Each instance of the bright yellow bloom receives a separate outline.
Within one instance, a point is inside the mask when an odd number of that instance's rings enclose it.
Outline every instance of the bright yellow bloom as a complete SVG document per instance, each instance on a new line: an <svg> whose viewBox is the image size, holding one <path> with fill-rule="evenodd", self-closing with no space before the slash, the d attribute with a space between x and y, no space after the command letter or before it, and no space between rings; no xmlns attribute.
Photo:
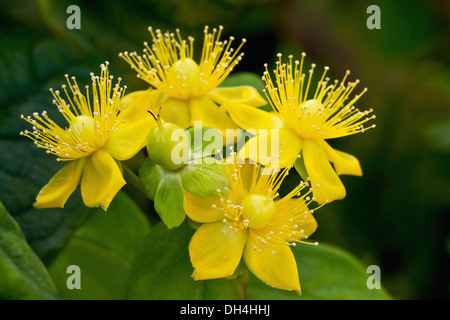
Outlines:
<svg viewBox="0 0 450 320"><path fill-rule="evenodd" d="M245 130L266 128L279 130L279 145L278 163L281 167L292 165L301 157L314 190L314 195L317 202L322 203L344 198L347 193L338 175L345 174L361 176L362 172L358 159L349 154L334 149L324 140L360 133L376 126L364 127L366 122L376 117L368 116L373 110L363 111L355 108L354 104L367 89L349 100L349 96L360 80L345 83L350 71L347 71L341 83L337 80L330 84L329 79L325 77L328 67L326 67L313 95L309 95L313 72L316 65L312 64L308 77L302 72L305 53L300 61L293 61L290 55L288 64L282 62L279 53L273 80L266 67L263 78L266 84L265 93L269 100L273 109L270 113L243 105L234 103L226 106L232 119ZM252 144L257 144L259 140L266 141L268 136L261 134L248 142L242 152L255 161L261 162L260 154L272 154L259 151L257 154L248 154ZM334 164L334 170L330 163Z"/></svg>
<svg viewBox="0 0 450 320"><path fill-rule="evenodd" d="M49 118L45 110L41 115L35 113L29 117L20 116L33 126L33 132L26 130L20 134L34 140L36 147L46 149L46 153L56 155L58 161L68 162L40 191L34 204L35 208L63 207L69 197L80 183L82 199L86 206L92 207L101 206L105 211L116 194L125 184L118 161L130 159L145 145L148 133L154 123L147 113L145 108L141 108L137 105L124 105L126 98L122 99L126 86L120 87L120 77L116 85L112 84L113 76L109 76L108 63L101 65L101 73L100 78L91 73L92 85L92 102L90 99L89 86L86 86L86 95L82 94L74 77L65 76L69 86L61 85L68 100L62 98L59 91L50 89L54 97L54 103L69 125L65 129Z"/></svg>
<svg viewBox="0 0 450 320"><path fill-rule="evenodd" d="M218 128L224 135L226 129L237 129L238 127L218 105L228 102L238 102L254 107L265 105L265 101L259 94L256 89L250 86L222 87L217 87L229 74L242 58L243 53L238 53L245 42L245 38L236 50L232 48L233 37L224 41L219 40L223 29L220 25L219 29L213 29L212 34L205 26L203 48L199 64L193 60L193 38L189 36L188 41L182 39L179 30L174 33L163 33L159 30L153 31L151 27L149 28L152 38L152 45L144 43L145 49L143 55L139 55L135 52L130 53L124 52L119 55L130 64L132 68L137 72L139 77L156 89L150 92L145 93L141 91L141 95L146 95L148 99L154 99L156 108L162 107L160 113L162 118L183 128L187 128L193 125L194 121L203 121L202 126Z"/></svg>
<svg viewBox="0 0 450 320"><path fill-rule="evenodd" d="M255 164L236 164L236 160L225 164L227 176L231 189L222 196L219 189L218 196L199 197L189 193L185 194L184 208L187 214L192 220L203 223L195 232L189 244L189 251L192 264L195 269L192 276L196 280L222 278L233 274L242 258L249 270L262 281L273 287L288 290L296 290L300 295L300 286L296 262L290 246L295 246L297 242L302 242L316 230L317 224L312 214L314 210L308 210L309 195L303 191L309 189L308 184L303 182L281 199L277 193L283 180L289 172L289 168L282 169L278 174L268 175L260 175L261 165Z"/></svg>

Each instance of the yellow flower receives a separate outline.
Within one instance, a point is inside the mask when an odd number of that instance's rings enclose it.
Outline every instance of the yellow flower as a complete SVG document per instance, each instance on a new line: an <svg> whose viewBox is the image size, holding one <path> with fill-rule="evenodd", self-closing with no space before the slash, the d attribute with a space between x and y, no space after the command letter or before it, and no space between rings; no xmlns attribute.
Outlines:
<svg viewBox="0 0 450 320"><path fill-rule="evenodd" d="M218 196L200 197L185 192L184 208L187 214L192 220L203 223L195 232L189 244L190 259L195 269L192 276L195 280L212 279L226 277L233 275L242 257L249 270L262 281L269 285L280 289L295 290L300 294L300 286L296 262L290 246L295 246L297 242L302 242L316 230L317 224L312 214L313 210L308 209L309 194L307 184L302 182L283 198L279 197L278 191L283 180L289 172L289 168L285 168L277 174L269 175L261 175L262 166L255 164L239 164L234 161L225 164L227 176L231 189L222 196L218 189Z"/></svg>
<svg viewBox="0 0 450 320"><path fill-rule="evenodd" d="M305 53L300 61L293 61L293 57L289 55L289 63L282 63L280 53L274 72L275 80L271 77L266 67L263 78L266 84L265 94L268 98L273 109L270 113L254 108L249 108L245 105L233 103L225 106L233 120L244 129L278 129L279 145L278 164L282 167L291 165L303 159L304 166L314 188L314 197L318 203L323 203L346 197L346 191L338 175L345 174L361 176L362 172L358 159L349 154L334 149L324 140L360 133L376 126L363 127L366 122L376 117L368 116L373 110L363 111L355 108L354 104L367 90L366 88L359 94L349 100L349 96L360 80L346 83L346 79L350 72L347 71L342 81L335 81L330 84L329 79L325 77L328 67L326 67L313 95L309 94L314 67L313 63L307 78L302 72ZM270 135L263 133L248 142L240 153L256 161L262 162L260 154L272 154L269 149L266 153L260 151L256 154L247 154L252 146L260 141L266 141ZM330 163L334 164L334 170Z"/></svg>
<svg viewBox="0 0 450 320"><path fill-rule="evenodd" d="M236 50L231 47L234 38L230 36L229 40L220 41L222 29L221 25L218 30L214 28L212 33L205 27L202 53L199 64L193 60L193 47L194 39L190 36L187 41L182 39L179 30L174 33L163 33L159 30L154 31L150 26L149 30L153 41L151 46L145 42L145 48L142 57L135 52L130 53L126 52L118 54L137 72L139 77L156 89L150 92L140 91L136 92L136 98L154 99L156 108L162 107L160 116L167 122L171 122L183 128L187 128L193 125L194 121L203 121L202 126L218 128L225 136L226 129L238 129L237 125L232 121L223 109L219 108L218 104L235 101L254 107L265 105L265 101L259 94L256 89L250 86L222 87L217 87L229 74L242 58L243 53L238 53L245 42L245 38Z"/></svg>
<svg viewBox="0 0 450 320"><path fill-rule="evenodd" d="M122 99L126 86L120 87L120 77L116 85L112 84L113 76L109 76L108 63L101 65L101 73L100 78L91 73L92 85L92 102L90 99L89 86L86 86L86 95L82 94L74 77L65 76L69 86L61 85L68 100L62 98L59 91L50 89L54 97L54 103L69 125L65 129L48 117L46 110L40 115L36 113L29 117L20 116L33 126L33 131L26 130L20 134L34 140L36 147L46 149L46 153L57 155L57 160L67 162L40 191L34 204L35 208L63 207L69 197L80 183L82 199L86 206L92 207L101 206L105 211L116 194L125 184L118 161L130 159L145 145L148 133L154 122L147 114L145 108L140 109L137 105L124 105Z"/></svg>

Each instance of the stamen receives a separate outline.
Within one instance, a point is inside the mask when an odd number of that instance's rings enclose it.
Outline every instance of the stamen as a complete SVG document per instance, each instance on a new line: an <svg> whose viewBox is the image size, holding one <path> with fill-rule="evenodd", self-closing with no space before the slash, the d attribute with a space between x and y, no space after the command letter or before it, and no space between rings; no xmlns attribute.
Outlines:
<svg viewBox="0 0 450 320"><path fill-rule="evenodd" d="M41 116L36 112L32 114L34 118L21 116L21 118L33 125L33 133L31 134L26 130L20 134L33 140L37 147L46 149L46 153L58 155L57 161L64 161L77 159L88 155L103 146L109 133L114 131L117 125L116 118L120 111L119 107L124 91L119 85L112 86L111 77L107 68L109 62L101 66L101 77L96 77L92 74L92 104L88 85L86 88L86 95L82 94L74 76L65 75L67 83L61 86L66 99L64 99L59 90L49 89L53 96L53 102L70 126L64 129L48 117L47 111L42 111ZM98 117L103 118L97 127L93 119Z"/></svg>
<svg viewBox="0 0 450 320"><path fill-rule="evenodd" d="M303 72L303 62L306 54L302 53L301 61L292 61L293 56L289 56L289 62L286 64L281 61L281 54L277 55L278 59L274 72L274 80L270 74L266 63L263 79L266 84L265 94L270 102L272 107L279 115L285 123L303 138L316 138L325 139L341 137L367 131L375 126L363 126L368 121L375 118L365 116L373 110L359 112L353 105L367 91L367 87L352 99L347 101L359 81L345 83L351 71L347 70L341 82L335 81L334 84L328 85L329 79L325 76L330 67L326 66L313 95L308 94L316 64L312 64L307 77Z"/></svg>
<svg viewBox="0 0 450 320"><path fill-rule="evenodd" d="M222 26L210 33L207 25L204 30L204 37L202 54L198 64L192 60L194 37L188 37L189 42L183 39L178 28L175 34L167 32L163 35L160 30L154 30L149 27L152 38L152 46L144 41L144 53L141 57L135 53L121 52L119 56L128 62L133 69L138 73L138 77L146 81L151 85L173 97L180 99L188 99L202 95L217 87L239 62L244 54L239 52L246 40L244 38L236 50L230 47L235 38L230 37L228 41L220 41ZM175 74L169 71L174 65L182 66L175 69ZM183 67L190 72L187 76L180 76L185 74Z"/></svg>

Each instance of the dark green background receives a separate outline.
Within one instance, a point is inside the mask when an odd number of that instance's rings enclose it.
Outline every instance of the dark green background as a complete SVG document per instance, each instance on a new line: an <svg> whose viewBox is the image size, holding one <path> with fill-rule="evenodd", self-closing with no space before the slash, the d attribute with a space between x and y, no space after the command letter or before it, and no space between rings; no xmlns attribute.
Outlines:
<svg viewBox="0 0 450 320"><path fill-rule="evenodd" d="M368 91L356 104L362 109L374 108L377 128L364 133L330 142L334 147L359 157L364 173L363 177L342 177L348 191L347 198L324 207L316 214L320 226L313 239L341 247L360 259L364 265L378 264L381 268L383 285L395 299L450 299L450 169L450 4L444 1L339 1L201 0L83 1L31 1L1 0L0 8L0 200L19 223L33 249L47 266L65 242L71 231L82 222L86 214L76 194L71 198L66 211L57 209L36 211L30 207L38 191L58 169L59 164L18 133L29 126L18 117L46 110L51 114L56 115L48 88L61 86L66 72L85 82L90 71L97 72L100 64L108 59L113 74L122 76L130 91L147 87L117 54L122 51L141 51L143 41L149 41L148 26L172 31L179 27L184 36L196 36L197 54L205 23L212 27L224 25L224 34L247 39L244 59L234 71L249 71L262 75L264 63L273 63L277 52L298 57L303 50L307 53L307 64L314 62L319 68L330 66L330 77L340 79L348 68L352 71L350 80L360 79L360 90L368 86ZM66 25L66 7L75 3L81 8L81 30L67 30ZM367 7L375 3L381 8L381 30L370 30L366 27ZM149 211L148 203L137 199L143 209Z"/></svg>

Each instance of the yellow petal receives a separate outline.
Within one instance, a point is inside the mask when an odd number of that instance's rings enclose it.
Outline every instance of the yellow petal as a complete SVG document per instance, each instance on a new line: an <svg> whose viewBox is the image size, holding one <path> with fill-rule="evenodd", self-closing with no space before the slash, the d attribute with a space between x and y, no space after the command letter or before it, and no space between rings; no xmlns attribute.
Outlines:
<svg viewBox="0 0 450 320"><path fill-rule="evenodd" d="M96 207L101 206L106 211L109 205L117 193L126 183L122 176L121 170L116 162L108 152L102 149L100 149L93 153L86 163L81 182L81 195L86 206L91 207Z"/></svg>
<svg viewBox="0 0 450 320"><path fill-rule="evenodd" d="M238 103L228 103L223 106L228 112L230 116L236 124L240 127L245 130L254 129L256 130L261 129L271 129L280 128L284 127L284 124L280 118L274 113L267 112L259 109L242 104Z"/></svg>
<svg viewBox="0 0 450 320"><path fill-rule="evenodd" d="M293 131L287 128L279 129L279 136L280 146L279 148L280 152L280 156L279 161L281 165L280 167L284 167L288 166L293 165L297 158L299 154L302 144L302 139Z"/></svg>
<svg viewBox="0 0 450 320"><path fill-rule="evenodd" d="M266 100L265 100L253 86L245 86L227 87L218 87L211 91L208 95L213 101L219 104L230 103L239 103L254 107L258 107L263 106L267 104Z"/></svg>
<svg viewBox="0 0 450 320"><path fill-rule="evenodd" d="M204 224L199 227L191 239L189 246L189 250L191 262L195 270L191 276L196 280L215 279L229 276L233 274L240 261L245 243L248 237L248 231L244 230L234 231L229 229L229 225L221 221L217 222Z"/></svg>
<svg viewBox="0 0 450 320"><path fill-rule="evenodd" d="M249 161L244 162L246 163L239 164L239 180L229 179L229 181L231 184L231 191L224 196L230 196L232 203L240 203L245 196L250 192L256 178L256 175L260 175L260 172L254 164L249 164ZM230 177L237 172L229 172L228 175ZM226 159L227 162L230 159Z"/></svg>
<svg viewBox="0 0 450 320"><path fill-rule="evenodd" d="M147 112L147 117L126 126L119 125L115 131L111 133L104 147L104 149L110 153L113 158L122 161L130 159L135 155L146 145L149 132L152 127L156 125L155 121Z"/></svg>
<svg viewBox="0 0 450 320"><path fill-rule="evenodd" d="M314 197L319 204L344 198L346 194L346 190L339 177L332 167L328 159L326 152L319 142L315 140L305 139L303 142L303 158L306 170L310 179Z"/></svg>
<svg viewBox="0 0 450 320"><path fill-rule="evenodd" d="M184 209L189 218L197 222L204 223L209 223L218 221L223 219L223 212L219 211L211 206L215 205L219 207L220 201L220 196L211 196L203 197L197 196L189 192L184 192Z"/></svg>
<svg viewBox="0 0 450 320"><path fill-rule="evenodd" d="M67 200L76 188L80 180L87 158L80 158L80 159L69 162L53 176L49 182L41 189L34 204L34 207L41 208L64 207Z"/></svg>
<svg viewBox="0 0 450 320"><path fill-rule="evenodd" d="M228 115L213 102L210 98L206 97L200 97L202 98L191 99L189 102L191 113L191 125L194 125L194 121L202 121L202 127L210 127L218 129L222 134L225 138L227 129L233 129L235 130L239 128Z"/></svg>
<svg viewBox="0 0 450 320"><path fill-rule="evenodd" d="M189 100L182 100L165 96L168 98L160 100L162 102L155 105L153 112L160 114L164 122L169 122L177 125L185 129L190 127L191 121L191 113L189 107Z"/></svg>
<svg viewBox="0 0 450 320"><path fill-rule="evenodd" d="M283 128L279 129L260 129L256 131L257 136L251 139L245 144L244 148L240 149L238 154L240 159L248 158L254 162L257 162L267 167L274 169L283 168L292 165L296 160L302 146L302 139L293 131L287 128Z"/></svg>
<svg viewBox="0 0 450 320"><path fill-rule="evenodd" d="M358 159L352 155L348 154L349 153L342 152L332 148L326 141L323 140L319 142L322 146L327 154L328 158L334 165L336 171L339 175L344 174L348 175L361 176L363 175L361 167Z"/></svg>
<svg viewBox="0 0 450 320"><path fill-rule="evenodd" d="M118 117L118 121L125 120L124 124L127 125L143 119L149 117L148 111L153 109L160 96L160 92L156 90L149 89L147 90L142 90L133 92L125 95L120 103L124 106L120 113Z"/></svg>
<svg viewBox="0 0 450 320"><path fill-rule="evenodd" d="M266 245L261 244L250 231L250 236L245 246L243 256L245 263L250 271L258 278L265 283L275 288L287 290L296 290L299 295L301 292L297 266L294 255L288 245L275 245L270 243Z"/></svg>

